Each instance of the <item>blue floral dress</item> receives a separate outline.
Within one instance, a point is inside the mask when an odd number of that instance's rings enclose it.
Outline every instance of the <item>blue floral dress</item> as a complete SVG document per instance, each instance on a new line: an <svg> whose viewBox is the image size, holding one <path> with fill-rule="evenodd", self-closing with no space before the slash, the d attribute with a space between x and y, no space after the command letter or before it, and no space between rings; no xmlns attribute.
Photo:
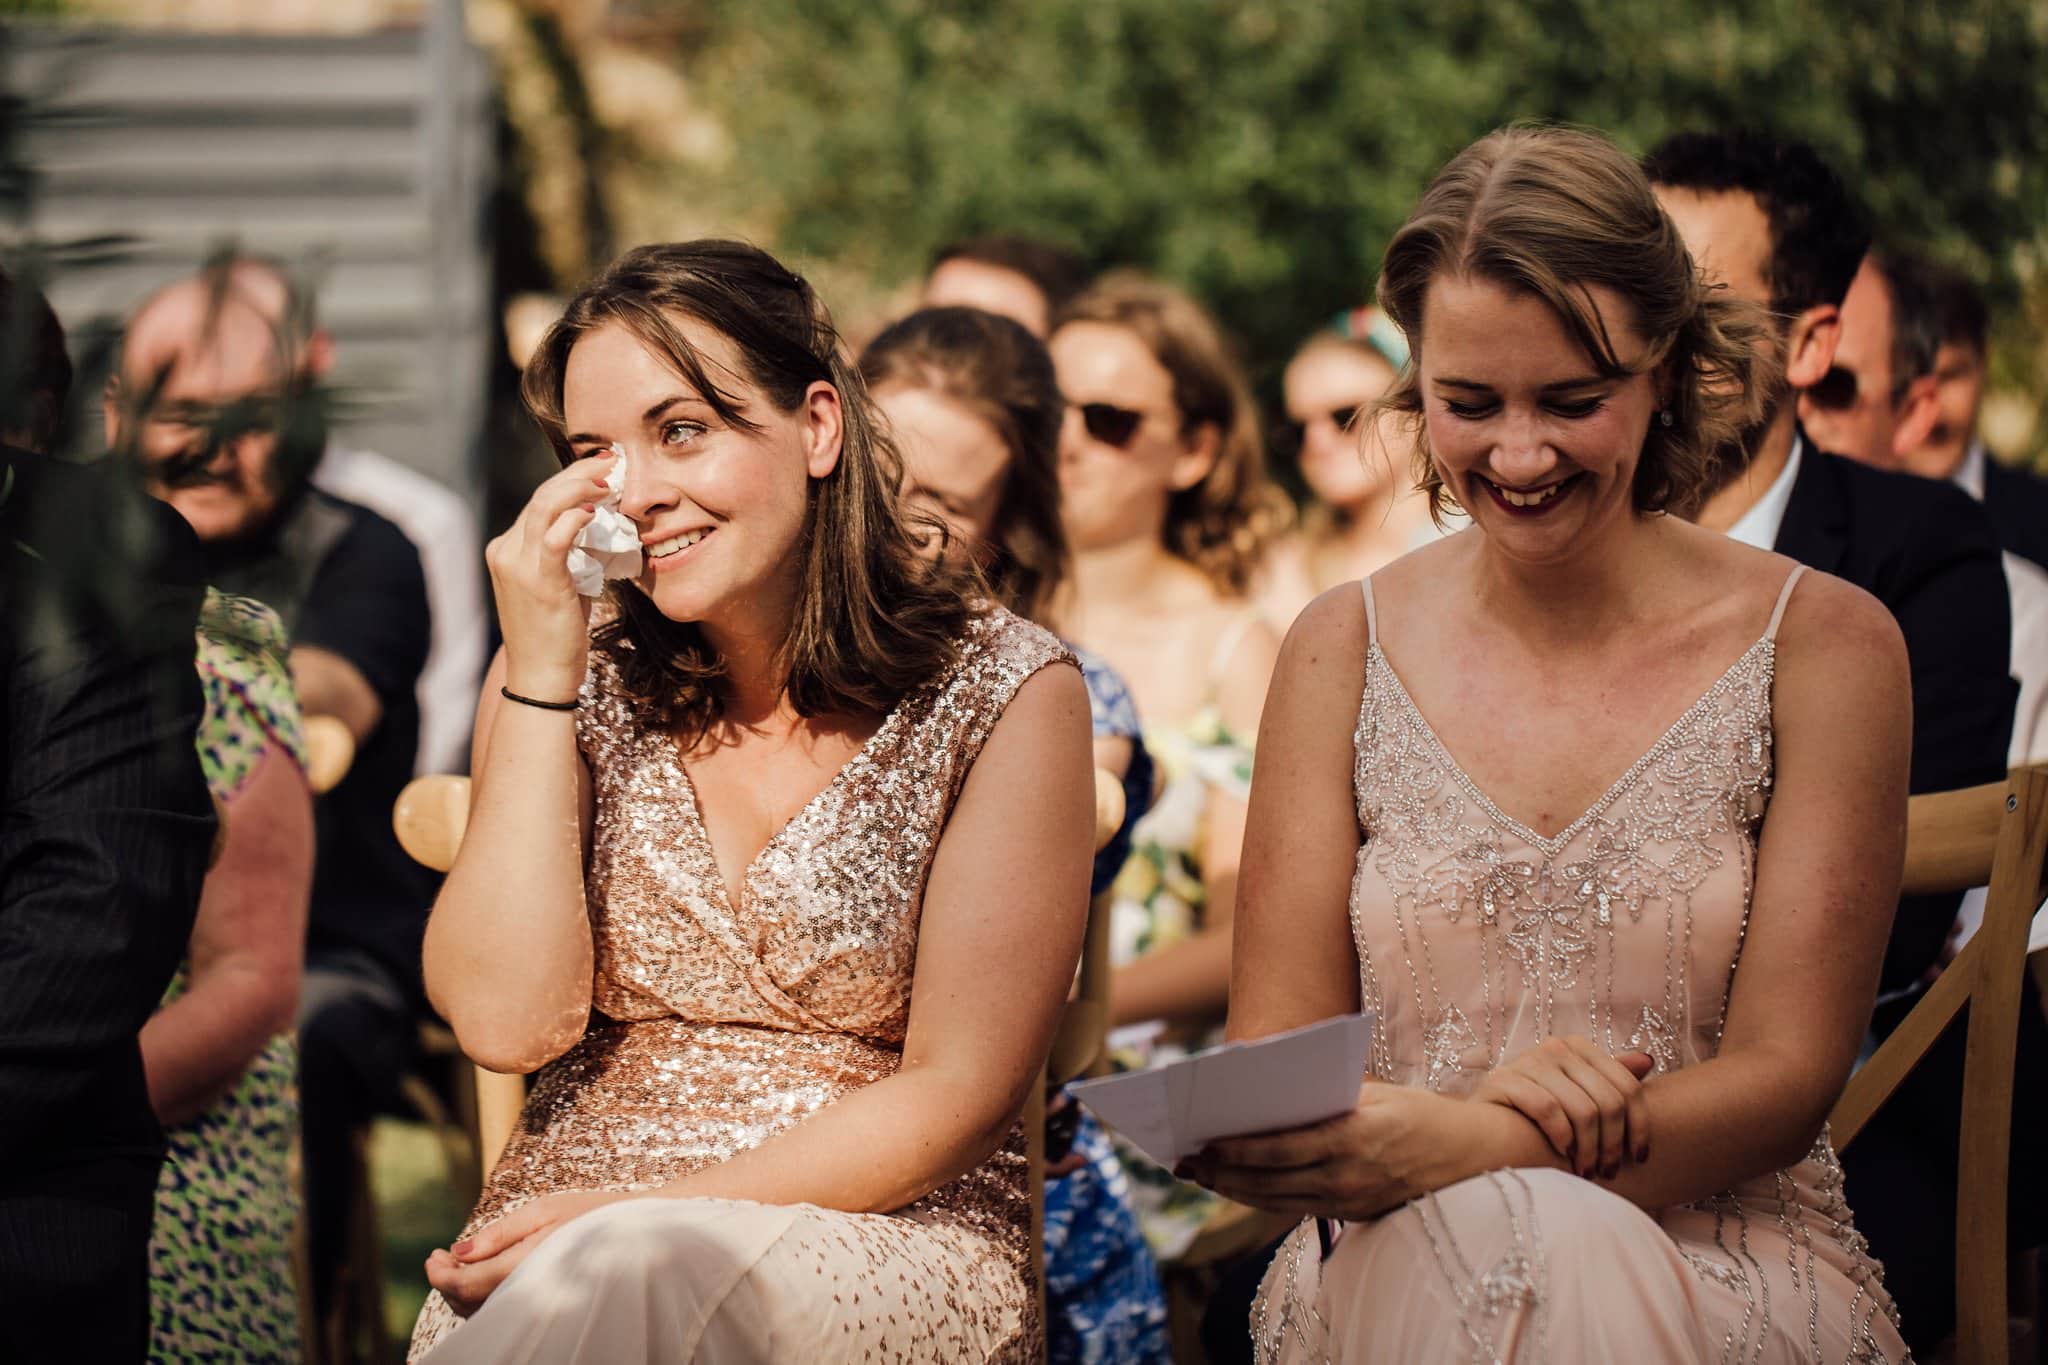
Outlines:
<svg viewBox="0 0 2048 1365"><path fill-rule="evenodd" d="M1139 1225L1129 1183L1108 1134L1092 1115L1081 1112L1071 1150L1084 1164L1065 1176L1046 1182L1044 1254L1048 1315L1048 1360L1059 1365L1168 1365L1167 1309L1156 1266ZM1133 759L1125 774L1126 816L1123 826L1097 857L1093 892L1100 893L1114 881L1130 851L1132 830L1143 815L1151 793L1153 767L1133 699L1123 679L1097 659L1077 650L1088 688L1095 736L1126 738L1134 743Z"/></svg>

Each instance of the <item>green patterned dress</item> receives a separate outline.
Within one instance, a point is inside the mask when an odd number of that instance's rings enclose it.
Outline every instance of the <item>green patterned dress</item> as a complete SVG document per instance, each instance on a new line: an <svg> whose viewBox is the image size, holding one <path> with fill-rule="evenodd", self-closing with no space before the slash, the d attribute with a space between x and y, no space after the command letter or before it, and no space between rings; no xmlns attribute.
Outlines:
<svg viewBox="0 0 2048 1365"><path fill-rule="evenodd" d="M289 1034L279 1034L255 1057L233 1090L198 1117L167 1131L167 1157L159 1185L150 1254L153 1362L286 1362L300 1359L300 1338L291 1244L298 1209L288 1164L297 1115L295 1047ZM198 631L198 666L207 702L196 745L209 789L226 803L253 777L272 743L301 766L304 761L299 709L286 662L286 636L274 612L254 600L210 592ZM166 993L165 1005L187 990L188 975L182 967Z"/></svg>

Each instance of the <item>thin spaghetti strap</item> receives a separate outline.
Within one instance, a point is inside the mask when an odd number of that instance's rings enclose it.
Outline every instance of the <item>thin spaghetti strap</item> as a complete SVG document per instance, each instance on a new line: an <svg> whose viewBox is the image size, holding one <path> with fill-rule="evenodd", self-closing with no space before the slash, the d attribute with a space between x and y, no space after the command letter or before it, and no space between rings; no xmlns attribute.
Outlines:
<svg viewBox="0 0 2048 1365"><path fill-rule="evenodd" d="M1365 575L1361 580L1368 630L1368 645L1377 643L1376 613L1375 602L1370 575Z"/></svg>
<svg viewBox="0 0 2048 1365"><path fill-rule="evenodd" d="M1764 638L1774 641L1789 600L1798 581L1807 571L1808 566L1801 564L1794 567L1788 576L1782 588L1769 621Z"/></svg>
<svg viewBox="0 0 2048 1365"><path fill-rule="evenodd" d="M1256 608L1249 608L1228 624L1219 637L1209 665L1206 681L1212 701L1220 688L1229 666L1246 634L1259 618Z"/></svg>

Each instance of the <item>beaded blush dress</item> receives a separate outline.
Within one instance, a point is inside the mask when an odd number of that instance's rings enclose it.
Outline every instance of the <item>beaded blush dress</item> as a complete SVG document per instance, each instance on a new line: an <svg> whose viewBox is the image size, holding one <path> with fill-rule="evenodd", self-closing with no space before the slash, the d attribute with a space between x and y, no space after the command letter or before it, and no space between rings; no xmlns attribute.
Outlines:
<svg viewBox="0 0 2048 1365"><path fill-rule="evenodd" d="M1610 1052L1647 1051L1662 1074L1715 1056L1747 924L1758 840L1772 782L1772 686L1777 626L1802 569L1793 569L1765 631L1588 812L1547 840L1498 810L1441 744L1380 649L1369 579L1364 586L1370 644L1354 750L1354 793L1362 832L1349 903L1364 1008L1376 1012L1370 1070L1380 1078L1451 1094L1470 1093L1489 1070L1552 1035L1584 1034ZM1879 1362L1907 1359L1890 1300L1849 1214L1841 1171L1825 1131L1804 1160L1707 1199L1650 1214L1593 1183L1556 1169L1505 1170L1462 1181L1369 1222L1344 1225L1326 1258L1313 1223L1296 1228L1269 1269L1251 1318L1258 1361L1405 1361Z"/></svg>
<svg viewBox="0 0 2048 1365"><path fill-rule="evenodd" d="M1073 657L1047 632L995 607L970 625L951 669L906 696L831 783L770 840L744 873L738 906L727 895L675 740L624 699L611 657L595 648L576 726L596 799L586 890L596 947L593 1021L582 1041L539 1072L515 1131L466 1226L465 1236L528 1200L558 1191L650 1188L749 1150L902 1065L923 889L932 858L969 768L1008 702L1033 672ZM457 1362L916 1361L1035 1361L1043 1338L1031 1285L1025 1138L1014 1126L1001 1148L975 1169L894 1214L866 1214L715 1199L646 1198L609 1204L556 1230L465 1324L432 1294L416 1325L410 1359Z"/></svg>

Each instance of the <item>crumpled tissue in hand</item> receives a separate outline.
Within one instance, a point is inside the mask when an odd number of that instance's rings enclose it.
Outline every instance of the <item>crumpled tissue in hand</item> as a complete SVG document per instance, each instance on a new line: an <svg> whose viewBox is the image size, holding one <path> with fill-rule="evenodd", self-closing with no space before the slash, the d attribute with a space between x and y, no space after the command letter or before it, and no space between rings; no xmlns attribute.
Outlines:
<svg viewBox="0 0 2048 1365"><path fill-rule="evenodd" d="M591 522L577 535L566 564L576 591L585 596L599 596L607 579L638 577L643 565L639 533L630 519L618 511L628 467L627 451L616 442L610 448L617 458L607 477L608 489Z"/></svg>

